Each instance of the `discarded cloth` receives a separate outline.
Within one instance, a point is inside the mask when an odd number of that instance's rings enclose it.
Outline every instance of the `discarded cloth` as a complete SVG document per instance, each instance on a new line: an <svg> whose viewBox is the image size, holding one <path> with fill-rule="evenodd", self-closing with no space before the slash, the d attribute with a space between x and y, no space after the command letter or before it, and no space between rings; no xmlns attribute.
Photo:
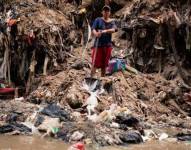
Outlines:
<svg viewBox="0 0 191 150"><path fill-rule="evenodd" d="M111 60L110 59L109 64L107 68L107 74L111 74L118 71L122 71L126 69L126 63L124 59L121 59L115 58Z"/></svg>
<svg viewBox="0 0 191 150"><path fill-rule="evenodd" d="M0 127L0 134L10 133L11 132L15 131L19 131L19 132L27 134L27 133L31 133L33 131L31 129L26 126L22 124L15 123L11 123L11 124L4 125Z"/></svg>
<svg viewBox="0 0 191 150"><path fill-rule="evenodd" d="M50 104L41 111L41 115L42 114L55 118L59 118L60 120L61 121L65 121L70 120L69 113L64 110L60 107L54 103L52 104Z"/></svg>
<svg viewBox="0 0 191 150"><path fill-rule="evenodd" d="M124 143L129 144L137 144L143 142L143 140L140 134L139 133L130 131L130 132L125 133L121 135L120 136L120 141L121 139Z"/></svg>
<svg viewBox="0 0 191 150"><path fill-rule="evenodd" d="M182 134L177 134L177 139L180 141L191 141L191 134L186 134L180 133Z"/></svg>

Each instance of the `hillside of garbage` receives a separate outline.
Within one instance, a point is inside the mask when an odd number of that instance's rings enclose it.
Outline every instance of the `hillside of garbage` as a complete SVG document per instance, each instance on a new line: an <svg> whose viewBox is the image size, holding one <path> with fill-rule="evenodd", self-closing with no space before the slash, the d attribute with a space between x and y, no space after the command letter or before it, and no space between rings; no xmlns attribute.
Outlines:
<svg viewBox="0 0 191 150"><path fill-rule="evenodd" d="M152 140L181 141L189 141L191 137L191 71L190 67L191 63L191 16L190 1L160 0L111 0L112 18L114 18L119 31L113 34L113 50L110 65L107 69L107 76L101 77L100 72L96 72L96 78L90 78L91 60L91 50L94 40L90 33L90 27L94 19L99 16L102 6L101 1L82 0L81 4L76 1L54 0L14 0L0 2L0 72L0 97L0 134L11 135L36 135L42 137L53 137L70 143L79 141L83 141L86 145L97 144L102 146L136 144ZM78 27L82 9L85 14L84 28L82 32ZM112 68L112 64L118 67Z"/></svg>

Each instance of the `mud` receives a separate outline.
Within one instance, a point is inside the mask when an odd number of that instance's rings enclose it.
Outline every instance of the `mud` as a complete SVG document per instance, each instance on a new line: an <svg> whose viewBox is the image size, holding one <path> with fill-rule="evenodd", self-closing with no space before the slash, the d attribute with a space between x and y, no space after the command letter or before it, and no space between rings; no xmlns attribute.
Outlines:
<svg viewBox="0 0 191 150"><path fill-rule="evenodd" d="M0 149L3 150L9 149L10 150L29 150L33 149L50 150L57 150L66 149L70 146L60 141L49 139L44 139L33 137L24 137L20 136L12 137L0 136ZM156 142L150 142L143 144L134 146L130 145L127 148L123 147L108 147L100 148L95 146L90 148L87 148L87 150L127 150L125 149L132 150L144 150L153 149L160 150L161 148L165 150L171 149L176 150L189 150L191 147L191 145L188 143L172 143L160 142L162 143Z"/></svg>

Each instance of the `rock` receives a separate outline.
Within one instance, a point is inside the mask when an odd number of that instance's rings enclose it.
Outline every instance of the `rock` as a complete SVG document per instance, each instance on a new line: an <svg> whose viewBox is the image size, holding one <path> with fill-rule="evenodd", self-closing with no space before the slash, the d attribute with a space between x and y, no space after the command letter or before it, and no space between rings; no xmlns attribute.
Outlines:
<svg viewBox="0 0 191 150"><path fill-rule="evenodd" d="M82 101L77 98L75 94L71 94L67 96L67 101L69 105L72 109L76 109L81 108L83 104Z"/></svg>
<svg viewBox="0 0 191 150"><path fill-rule="evenodd" d="M78 132L80 131L75 131L70 138L70 141L80 141L83 137L84 139L84 133Z"/></svg>
<svg viewBox="0 0 191 150"><path fill-rule="evenodd" d="M80 91L79 91L77 86L74 84L69 88L66 98L66 100L69 105L72 109L76 109L81 108L83 104L82 100L84 99L84 94Z"/></svg>
<svg viewBox="0 0 191 150"><path fill-rule="evenodd" d="M140 100L147 101L150 99L146 96L144 91L142 92L143 91L138 91L137 94L137 96Z"/></svg>
<svg viewBox="0 0 191 150"><path fill-rule="evenodd" d="M157 96L157 101L158 99L161 103L162 102L166 99L167 95L167 93L163 91L162 91L160 92L159 92Z"/></svg>
<svg viewBox="0 0 191 150"><path fill-rule="evenodd" d="M104 140L107 141L108 145L112 145L116 142L115 141L111 136L112 135L104 135Z"/></svg>

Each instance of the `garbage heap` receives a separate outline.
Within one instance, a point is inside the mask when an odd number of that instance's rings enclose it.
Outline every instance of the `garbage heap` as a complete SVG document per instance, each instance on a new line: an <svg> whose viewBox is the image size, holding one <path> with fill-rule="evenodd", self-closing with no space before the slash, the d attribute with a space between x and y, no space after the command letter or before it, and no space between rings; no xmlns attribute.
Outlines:
<svg viewBox="0 0 191 150"><path fill-rule="evenodd" d="M48 69L59 67L59 63L67 62L66 58L68 57L71 49L71 44L75 44L75 39L78 40L77 36L74 31L73 33L74 27L71 22L66 15L59 11L50 9L46 7L40 3L36 3L30 0L26 1L16 1L12 1L3 5L2 10L0 14L0 34L1 68L0 77L5 80L15 84L17 86L24 86L29 88L31 84L32 78L37 74L42 74L46 75Z"/></svg>
<svg viewBox="0 0 191 150"><path fill-rule="evenodd" d="M135 0L131 1L120 1L126 5L115 14L121 21L120 27L125 31L121 36L122 38L127 40L129 44L128 44L127 48L132 55L131 59L134 66L139 70L143 72L151 73L158 72L164 75L166 79L174 79L178 74L182 77L185 82L190 83L190 77L189 75L190 71L189 67L191 63L190 59L189 59L191 55L190 50L191 49L190 26L191 21L190 14L190 7L191 3L187 0L183 1L159 0Z"/></svg>

